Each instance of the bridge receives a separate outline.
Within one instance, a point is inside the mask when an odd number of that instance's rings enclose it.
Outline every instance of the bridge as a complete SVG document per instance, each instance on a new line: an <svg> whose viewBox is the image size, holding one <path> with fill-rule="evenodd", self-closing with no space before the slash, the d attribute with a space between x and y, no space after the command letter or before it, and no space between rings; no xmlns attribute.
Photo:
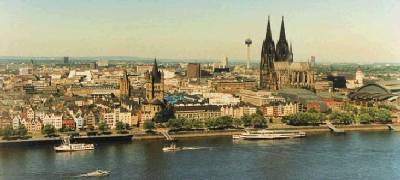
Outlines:
<svg viewBox="0 0 400 180"><path fill-rule="evenodd" d="M346 132L342 129L338 129L330 122L326 122L326 124L331 131L335 133L344 133Z"/></svg>

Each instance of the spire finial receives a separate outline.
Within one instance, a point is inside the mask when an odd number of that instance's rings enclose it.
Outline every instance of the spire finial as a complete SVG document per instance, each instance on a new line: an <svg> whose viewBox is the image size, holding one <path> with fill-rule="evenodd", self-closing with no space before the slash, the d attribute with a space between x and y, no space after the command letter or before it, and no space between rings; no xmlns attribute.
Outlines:
<svg viewBox="0 0 400 180"><path fill-rule="evenodd" d="M284 16L282 16L281 28L280 32L280 36L279 40L286 41L285 29L284 22Z"/></svg>

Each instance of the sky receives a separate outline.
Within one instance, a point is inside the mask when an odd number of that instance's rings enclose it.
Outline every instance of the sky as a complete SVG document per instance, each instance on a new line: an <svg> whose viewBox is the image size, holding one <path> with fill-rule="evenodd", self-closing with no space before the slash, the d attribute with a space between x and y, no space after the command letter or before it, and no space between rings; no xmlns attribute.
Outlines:
<svg viewBox="0 0 400 180"><path fill-rule="evenodd" d="M186 59L191 62L201 59L221 59L226 56L230 59L246 59L246 47L244 43L246 38L252 38L251 53L252 62L259 62L262 43L265 37L268 14L270 17L273 37L276 44L279 36L281 17L285 17L286 38L293 43L294 61L306 61L311 56L316 56L317 62L346 62L351 63L400 62L400 0L394 0L268 0L203 0L199 1L182 0L58 0L0 0L0 56L129 56L166 59Z"/></svg>

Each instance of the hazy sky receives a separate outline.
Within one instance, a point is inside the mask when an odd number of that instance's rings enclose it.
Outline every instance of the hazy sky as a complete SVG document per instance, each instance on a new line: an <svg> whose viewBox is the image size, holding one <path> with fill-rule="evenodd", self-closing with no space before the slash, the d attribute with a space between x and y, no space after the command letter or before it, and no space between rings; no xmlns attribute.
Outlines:
<svg viewBox="0 0 400 180"><path fill-rule="evenodd" d="M0 56L128 56L191 59L217 59L227 56L233 59L245 59L246 55L245 39L249 37L253 40L252 51L253 62L257 62L260 57L261 44L265 36L268 15L270 15L274 40L277 42L282 14L285 17L286 33L288 40L292 41L295 61L304 61L314 54L319 62L400 62L400 0L281 0L277 1L257 0L242 1L228 0L192 0L144 0L140 1L110 0L0 0Z"/></svg>

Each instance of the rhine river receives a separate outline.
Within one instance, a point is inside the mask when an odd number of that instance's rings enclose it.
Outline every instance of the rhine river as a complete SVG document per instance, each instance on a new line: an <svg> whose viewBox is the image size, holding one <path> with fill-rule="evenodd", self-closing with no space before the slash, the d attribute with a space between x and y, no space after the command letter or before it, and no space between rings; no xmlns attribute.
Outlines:
<svg viewBox="0 0 400 180"><path fill-rule="evenodd" d="M350 132L345 135L335 135L328 133L310 135L301 139L254 141L234 141L229 137L202 138L183 140L178 141L178 146L191 147L204 147L200 149L165 153L160 149L168 143L158 140L136 141L129 143L114 143L98 144L97 149L93 151L66 153L55 153L50 145L42 146L0 148L0 179L75 179L79 174L100 169L112 171L110 176L96 179L226 179L400 179L400 133L392 132ZM82 179L93 179L91 178L78 178Z"/></svg>

